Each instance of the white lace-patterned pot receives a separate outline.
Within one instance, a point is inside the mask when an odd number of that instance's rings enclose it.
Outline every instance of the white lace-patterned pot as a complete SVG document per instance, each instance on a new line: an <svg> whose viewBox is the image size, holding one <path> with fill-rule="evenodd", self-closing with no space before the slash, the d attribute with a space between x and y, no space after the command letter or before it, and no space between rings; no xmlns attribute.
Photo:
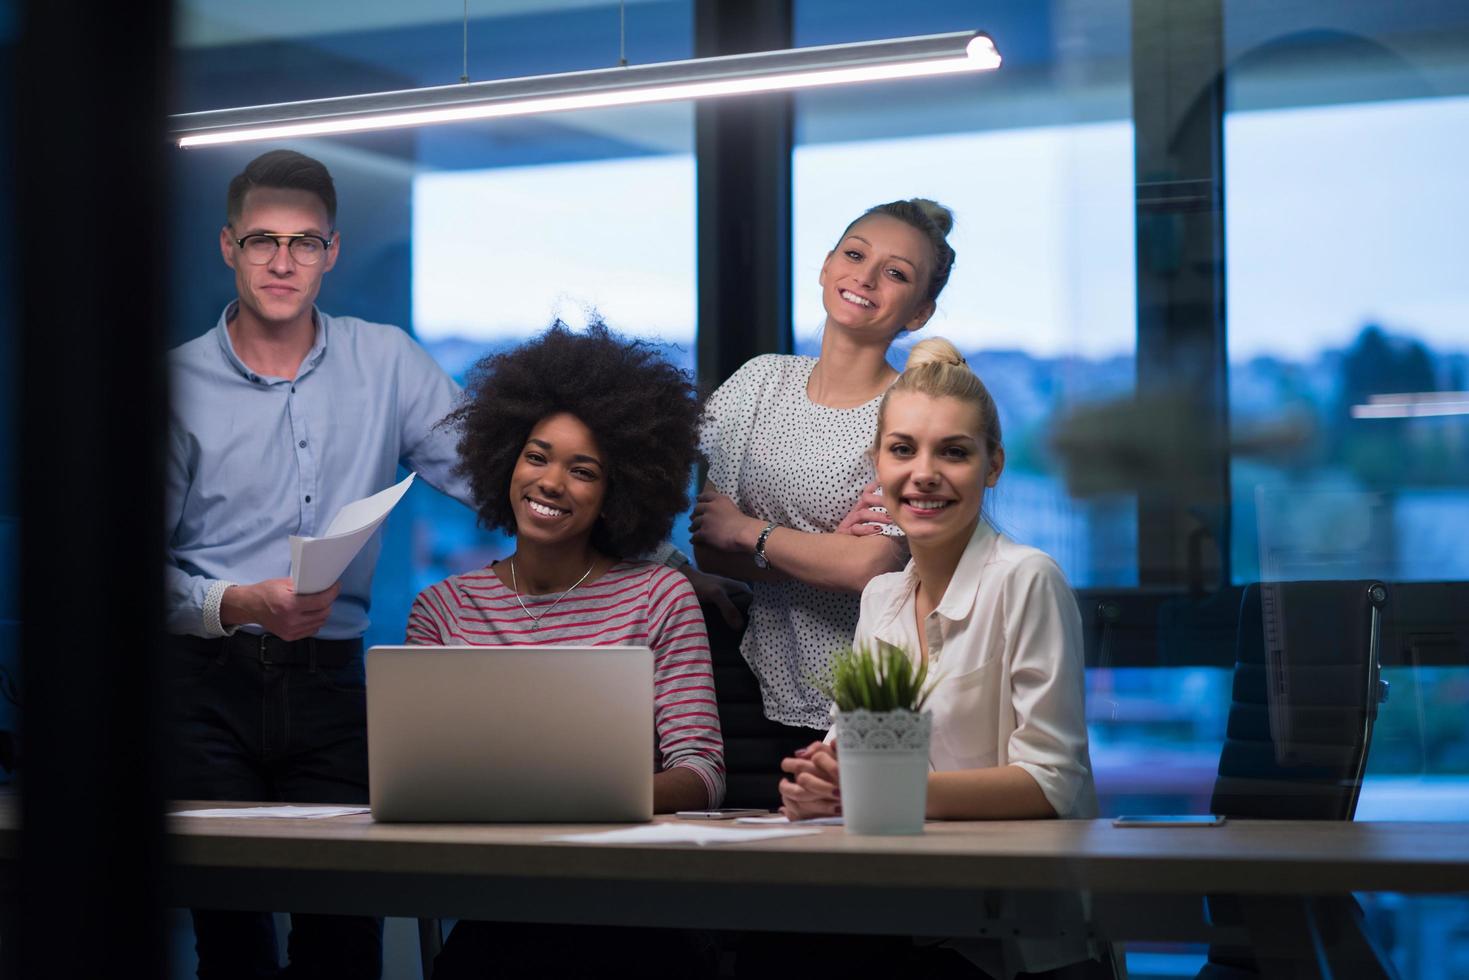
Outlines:
<svg viewBox="0 0 1469 980"><path fill-rule="evenodd" d="M846 831L853 834L890 835L922 833L925 813L932 715L930 711L916 713L908 711L874 712L859 709L851 712L835 711L842 811Z"/></svg>

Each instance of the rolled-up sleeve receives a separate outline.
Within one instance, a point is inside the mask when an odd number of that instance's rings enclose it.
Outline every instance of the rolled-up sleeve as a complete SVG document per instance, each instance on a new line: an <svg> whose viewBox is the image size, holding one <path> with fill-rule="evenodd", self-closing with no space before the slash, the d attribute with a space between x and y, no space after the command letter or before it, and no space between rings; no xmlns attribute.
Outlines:
<svg viewBox="0 0 1469 980"><path fill-rule="evenodd" d="M401 427L400 459L435 488L472 508L474 504L465 475L458 472L458 429L444 421L461 404L462 392L458 385L425 350L405 334L398 330L396 359L392 366L402 374L398 386Z"/></svg>
<svg viewBox="0 0 1469 980"><path fill-rule="evenodd" d="M1083 816L1078 811L1089 797L1090 770L1084 702L1085 692L1083 629L1076 601L1059 568L1048 557L1037 555L1023 562L1009 580L1003 600L1015 727L1008 741L1009 761L1032 775L1059 817Z"/></svg>

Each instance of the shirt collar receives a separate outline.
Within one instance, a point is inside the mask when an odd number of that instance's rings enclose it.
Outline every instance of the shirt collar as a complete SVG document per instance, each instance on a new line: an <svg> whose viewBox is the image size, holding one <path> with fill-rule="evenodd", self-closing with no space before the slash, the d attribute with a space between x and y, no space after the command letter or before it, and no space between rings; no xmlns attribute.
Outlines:
<svg viewBox="0 0 1469 980"><path fill-rule="evenodd" d="M989 563L998 540L998 534L985 520L980 519L963 553L942 599L935 610L940 616L952 621L964 620L969 616L974 606L983 569Z"/></svg>
<svg viewBox="0 0 1469 980"><path fill-rule="evenodd" d="M952 622L968 618L976 601L981 574L993 555L999 535L985 520L980 519L965 549L935 613ZM903 623L899 620L915 595L919 584L916 563L911 559L904 568L902 582L881 611L873 632L878 639L901 646L906 642Z"/></svg>
<svg viewBox="0 0 1469 980"><path fill-rule="evenodd" d="M228 304L221 314L215 329L223 355L228 363L242 376L255 381L258 377L238 356L228 332L228 324L238 309L238 299ZM313 370L326 351L331 318L313 305L312 312L317 328L313 345L304 358L296 379L298 381Z"/></svg>

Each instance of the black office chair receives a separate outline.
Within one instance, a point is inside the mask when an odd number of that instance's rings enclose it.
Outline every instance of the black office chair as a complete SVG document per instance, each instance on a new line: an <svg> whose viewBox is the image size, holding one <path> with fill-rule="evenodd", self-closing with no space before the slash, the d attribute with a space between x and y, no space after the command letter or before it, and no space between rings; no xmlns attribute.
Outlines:
<svg viewBox="0 0 1469 980"><path fill-rule="evenodd" d="M1379 703L1386 699L1387 686L1380 676L1379 648L1387 589L1381 582L1327 581L1252 584L1245 590L1241 605L1232 698L1211 806L1214 812L1233 818L1310 819L1350 820L1356 809Z"/></svg>
<svg viewBox="0 0 1469 980"><path fill-rule="evenodd" d="M1379 704L1387 698L1387 682L1380 677L1380 648L1387 588L1376 581L1320 581L1251 584L1241 602L1232 700L1210 808L1229 818L1351 820L1356 810ZM1336 956L1354 963L1355 975L1394 976L1390 963L1362 928L1362 910L1350 896L1296 901L1210 896L1209 913L1215 923L1258 923L1270 917L1295 917L1302 928L1313 929ZM1260 958L1250 949L1212 946L1200 980L1230 980L1261 974Z"/></svg>
<svg viewBox="0 0 1469 980"><path fill-rule="evenodd" d="M776 809L779 805L780 761L805 744L805 738L793 735L788 727L770 721L764 716L758 680L739 651L743 630L732 630L713 606L705 606L703 610L709 635L716 696L724 745L726 772L725 806Z"/></svg>

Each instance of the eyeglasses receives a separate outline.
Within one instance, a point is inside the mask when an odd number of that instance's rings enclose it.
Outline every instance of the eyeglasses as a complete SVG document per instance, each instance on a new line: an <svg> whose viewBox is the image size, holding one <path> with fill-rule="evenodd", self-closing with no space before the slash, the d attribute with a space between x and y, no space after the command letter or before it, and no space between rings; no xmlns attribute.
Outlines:
<svg viewBox="0 0 1469 980"><path fill-rule="evenodd" d="M283 244L289 249L290 256L296 263L307 266L317 264L331 245L331 240L311 233L296 233L292 234L252 234L234 240L251 265L265 265L272 261Z"/></svg>

